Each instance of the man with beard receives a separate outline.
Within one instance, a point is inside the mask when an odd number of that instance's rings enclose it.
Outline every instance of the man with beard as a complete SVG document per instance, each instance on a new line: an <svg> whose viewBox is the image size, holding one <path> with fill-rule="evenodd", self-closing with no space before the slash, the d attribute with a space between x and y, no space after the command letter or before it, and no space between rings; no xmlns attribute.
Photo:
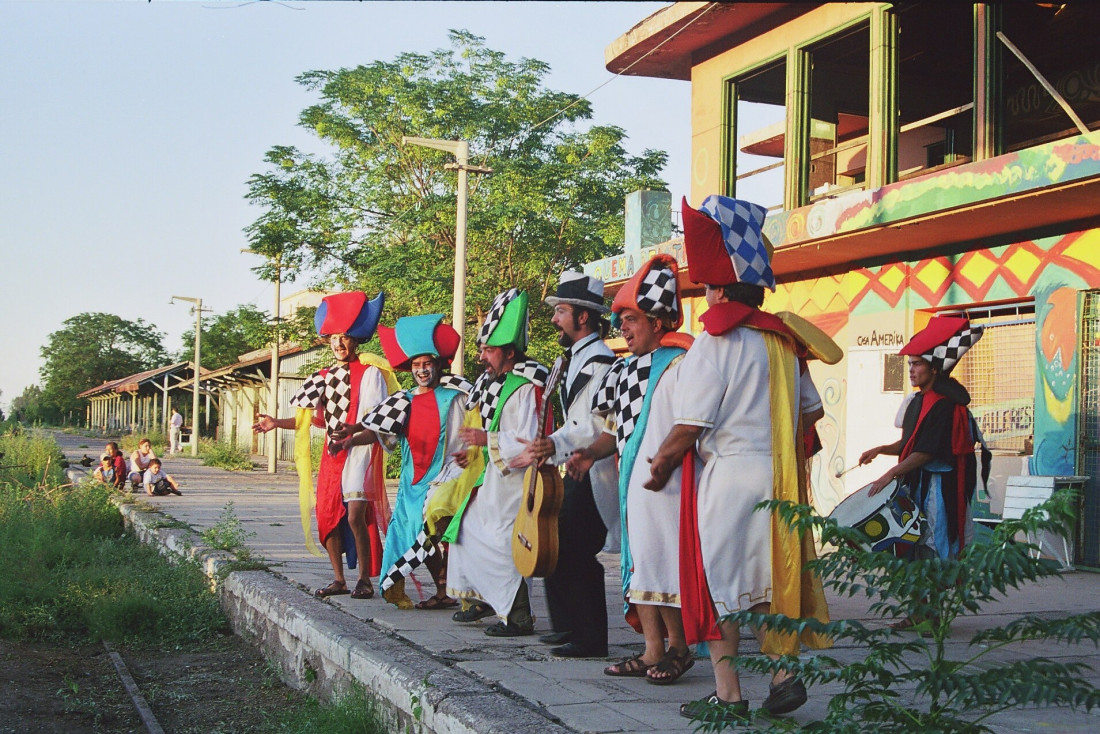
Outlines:
<svg viewBox="0 0 1100 734"><path fill-rule="evenodd" d="M276 418L261 413L252 430L263 434L275 427L297 430L296 445L308 447L310 418L319 411L326 431L326 444L331 444L334 432L346 423L358 421L397 386L385 363L364 364L356 353L359 345L373 337L384 302L382 293L370 302L363 292L345 292L325 297L316 312L315 326L320 336L327 337L336 363L313 374L292 397L291 405L299 410L295 418ZM372 598L374 593L371 577L379 573L381 564L380 526L384 527L389 512L382 475L382 453L369 446L357 446L348 451L323 451L316 487L316 512L318 535L327 552L334 574L334 581L314 593L319 597L349 594L354 598ZM353 591L348 589L341 556L346 553L348 569L359 567L359 578Z"/></svg>
<svg viewBox="0 0 1100 734"><path fill-rule="evenodd" d="M550 650L557 657L605 657L607 653L607 616L604 586L604 569L596 557L606 543L609 528L614 528L614 545L617 550L619 533L618 473L613 456L606 457L577 479L567 475L564 481L564 496L558 519L558 560L554 571L544 579L553 632L540 638L544 643L559 645ZM562 427L549 436L531 443L516 464L523 466L545 459L553 465L565 465L574 451L592 444L602 433L602 421L592 414L591 406L597 388L615 357L601 339L608 325L600 317L610 311L603 303L604 282L573 271L564 271L554 296L544 299L554 310L551 321L558 332L558 343L566 348L567 364L560 395L564 418Z"/></svg>
<svg viewBox="0 0 1100 734"><path fill-rule="evenodd" d="M483 447L486 463L483 480L457 512L444 537L450 544L448 592L462 601L464 607L452 616L456 622L471 622L496 614L500 621L486 628L486 634L503 638L532 634L534 619L531 613L527 583L517 570L512 555L511 536L524 491L524 472L508 465L525 447L537 434L537 415L547 374L546 368L526 358L528 309L528 295L513 288L496 296L477 337L481 362L487 369L477 380L466 407L480 410L485 428L464 427L460 433L467 445Z"/></svg>
<svg viewBox="0 0 1100 734"><path fill-rule="evenodd" d="M466 418L465 402L472 386L466 379L442 372L445 365L450 366L460 342L459 334L437 314L399 318L393 328L379 326L379 338L388 362L397 371L411 371L417 385L412 389L394 393L372 410L360 423L338 432L340 449L379 442L389 453L400 447L402 466L394 510L386 535L382 560L383 574L380 585L384 599L405 610L414 606L405 589L405 580L421 563L427 566L436 588L435 594L414 605L419 609L444 609L458 606L458 601L446 595L446 546L439 542L438 533L425 527L425 503L437 484L460 472L454 455L466 450L459 434Z"/></svg>

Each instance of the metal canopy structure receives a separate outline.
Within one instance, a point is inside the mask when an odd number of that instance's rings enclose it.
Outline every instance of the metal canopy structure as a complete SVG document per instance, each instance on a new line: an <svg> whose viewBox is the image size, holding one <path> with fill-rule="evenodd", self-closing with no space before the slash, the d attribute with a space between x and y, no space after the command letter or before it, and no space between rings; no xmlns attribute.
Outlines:
<svg viewBox="0 0 1100 734"><path fill-rule="evenodd" d="M164 430L168 419L169 393L174 390L191 391L194 377L194 365L190 362L179 362L138 373L107 382L78 394L77 398L88 400L86 419L88 427L105 432L113 431ZM208 372L200 370L200 382ZM209 396L209 389L199 389Z"/></svg>

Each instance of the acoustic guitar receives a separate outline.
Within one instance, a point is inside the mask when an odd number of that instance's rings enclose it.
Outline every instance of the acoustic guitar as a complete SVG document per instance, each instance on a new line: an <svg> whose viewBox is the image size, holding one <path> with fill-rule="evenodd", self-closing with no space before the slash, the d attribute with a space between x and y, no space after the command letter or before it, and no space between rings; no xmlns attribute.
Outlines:
<svg viewBox="0 0 1100 734"><path fill-rule="evenodd" d="M512 532L512 549L515 566L523 577L544 577L554 572L558 556L558 514L562 505L564 490L562 478L557 468L541 462L528 468L525 474L525 491ZM565 370L568 360L564 356L557 359L546 383L538 419L538 438L544 437L551 396L556 389Z"/></svg>

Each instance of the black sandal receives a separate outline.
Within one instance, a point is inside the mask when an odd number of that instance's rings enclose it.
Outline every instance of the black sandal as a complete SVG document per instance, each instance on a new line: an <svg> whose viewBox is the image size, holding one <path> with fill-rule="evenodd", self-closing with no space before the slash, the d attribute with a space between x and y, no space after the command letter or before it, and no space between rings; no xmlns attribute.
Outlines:
<svg viewBox="0 0 1100 734"><path fill-rule="evenodd" d="M492 616L496 613L487 603L479 602L464 610L456 611L452 616L452 621L463 623L475 622L486 617Z"/></svg>
<svg viewBox="0 0 1100 734"><path fill-rule="evenodd" d="M694 657L689 647L680 652L675 648L669 648L658 663L647 671L645 675L647 682L657 685L668 685L674 682L694 666ZM654 677L653 673L665 674L663 678Z"/></svg>

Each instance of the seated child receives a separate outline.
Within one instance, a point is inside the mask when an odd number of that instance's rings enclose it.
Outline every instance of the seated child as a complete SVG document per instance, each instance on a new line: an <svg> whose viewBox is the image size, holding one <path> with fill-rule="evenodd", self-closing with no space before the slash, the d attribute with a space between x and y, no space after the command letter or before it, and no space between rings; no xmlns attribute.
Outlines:
<svg viewBox="0 0 1100 734"><path fill-rule="evenodd" d="M179 489L179 484L171 476L164 473L159 459L153 458L143 476L143 484L149 496L165 496L169 494L182 495Z"/></svg>
<svg viewBox="0 0 1100 734"><path fill-rule="evenodd" d="M107 454L103 454L100 458L100 465L94 470L93 475L96 480L113 486L116 478L113 457Z"/></svg>

